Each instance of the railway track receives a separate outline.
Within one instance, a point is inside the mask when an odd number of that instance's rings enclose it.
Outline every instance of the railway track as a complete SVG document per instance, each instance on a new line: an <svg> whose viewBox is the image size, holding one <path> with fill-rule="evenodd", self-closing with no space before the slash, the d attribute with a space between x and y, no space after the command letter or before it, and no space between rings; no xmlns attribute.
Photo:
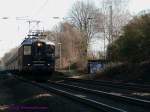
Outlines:
<svg viewBox="0 0 150 112"><path fill-rule="evenodd" d="M16 77L17 79L22 81L26 83L33 84L31 85L37 86L43 89L48 91L49 92L53 92L51 93L57 94L61 96L66 97L73 100L74 101L90 106L91 108L95 108L94 109L99 111L99 110L103 112L111 112L109 111L116 112L127 112L123 110L118 108L113 107L103 103L99 102L86 98L83 97L72 93L67 91L63 89L61 89L57 87L56 86L53 82L53 85L53 86L49 84L52 84L52 83L39 83L23 79L24 78L20 78Z"/></svg>
<svg viewBox="0 0 150 112"><path fill-rule="evenodd" d="M148 107L149 109L150 101L146 100L139 99L125 96L119 94L119 95L107 92L97 90L93 89L85 88L86 87L81 87L74 85L67 84L60 82L58 83L56 83L54 84L66 86L67 88L71 88L72 90L72 88L81 91L79 90L84 91L90 93L96 94L97 95L101 95L105 97L108 97L114 100L119 101L127 102L133 104L145 107ZM52 81L51 83L53 83Z"/></svg>
<svg viewBox="0 0 150 112"><path fill-rule="evenodd" d="M46 89L47 91L55 93L73 100L74 101L79 102L86 105L90 106L90 107L101 111L108 112L126 112L130 111L132 112L138 109L139 111L140 112L144 112L148 111L148 106L150 102L146 101L140 101L136 100L137 101L132 101L126 98L119 98L119 96L115 96L112 94L110 95L106 93L101 93L95 90L91 90L86 88L74 86L73 85L69 85L61 83L51 82L52 81L45 83L41 83L33 82L26 80L22 79L18 79L23 81L25 81L24 82L32 84L39 87L43 89ZM117 103L114 99L116 99L121 102ZM132 105L130 105L128 103L129 101ZM138 104L138 106L135 106L135 104ZM114 97L113 101L111 98ZM121 103L124 101L126 103ZM144 102L144 106L142 103ZM138 101L138 103L134 103L137 102ZM124 99L126 100L121 100ZM145 108L147 109L144 109Z"/></svg>
<svg viewBox="0 0 150 112"><path fill-rule="evenodd" d="M129 88L126 86L125 88L124 85L113 83L109 83L108 81L108 85L106 82L96 81L96 82L93 80L84 80L69 78L70 79L66 79L62 82L69 84L77 86L81 86L86 88L93 89L93 88L100 91L103 91L111 93L116 94L122 95L135 98L146 100L150 100L150 89L148 88L146 88L142 87L144 88L136 87L134 88L133 86L131 89L131 84ZM134 89L137 88L139 89Z"/></svg>
<svg viewBox="0 0 150 112"><path fill-rule="evenodd" d="M119 88L126 89L134 91L135 91L139 92L138 91L142 92L140 91L146 92L150 92L150 85L143 85L139 84L129 83L116 82L110 81L96 80L87 80L71 78L67 78L64 80L73 81L74 81L88 84L90 81L90 84L98 85L102 86L106 86Z"/></svg>

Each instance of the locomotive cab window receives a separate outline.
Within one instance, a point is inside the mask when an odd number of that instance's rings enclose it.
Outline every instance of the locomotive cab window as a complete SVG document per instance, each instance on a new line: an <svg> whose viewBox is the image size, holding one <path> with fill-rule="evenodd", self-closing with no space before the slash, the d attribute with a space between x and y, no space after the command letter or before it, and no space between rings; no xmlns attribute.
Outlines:
<svg viewBox="0 0 150 112"><path fill-rule="evenodd" d="M51 55L49 54L54 53L54 48L55 50L54 46L48 45L47 46L47 55Z"/></svg>
<svg viewBox="0 0 150 112"><path fill-rule="evenodd" d="M24 55L31 55L31 46L24 46Z"/></svg>

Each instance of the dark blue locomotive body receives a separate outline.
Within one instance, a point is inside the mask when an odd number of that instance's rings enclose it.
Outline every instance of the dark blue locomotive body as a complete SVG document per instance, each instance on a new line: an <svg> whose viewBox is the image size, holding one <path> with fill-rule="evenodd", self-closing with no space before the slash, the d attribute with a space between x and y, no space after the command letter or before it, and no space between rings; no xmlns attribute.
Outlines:
<svg viewBox="0 0 150 112"><path fill-rule="evenodd" d="M35 36L31 38L24 38L26 39L22 42L20 46L9 60L5 63L6 69L12 72L27 73L37 74L39 73L43 75L46 74L51 75L52 71L53 73L55 69L55 44L49 41L42 39L39 38Z"/></svg>

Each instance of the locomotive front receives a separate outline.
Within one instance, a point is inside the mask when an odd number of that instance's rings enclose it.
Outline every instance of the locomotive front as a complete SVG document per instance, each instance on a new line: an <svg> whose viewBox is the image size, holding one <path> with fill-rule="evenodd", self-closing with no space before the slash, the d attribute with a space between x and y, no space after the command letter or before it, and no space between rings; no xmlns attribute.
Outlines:
<svg viewBox="0 0 150 112"><path fill-rule="evenodd" d="M40 41L36 41L35 43L34 41L32 48L33 46L32 51L33 51L32 56L32 70L36 72L42 71L43 72L53 72L55 68L55 54L54 56L55 52L55 48L53 44L48 44L50 43Z"/></svg>
<svg viewBox="0 0 150 112"><path fill-rule="evenodd" d="M9 55L7 54L4 61L5 67L7 71L14 73L16 73L20 75L25 74L33 75L37 76L39 74L43 77L44 75L49 76L55 71L55 45L53 42L46 40L41 37L46 36L42 34L43 33L37 32L31 32L31 34L29 34L27 38L24 39L20 46L16 47L15 50L9 52Z"/></svg>
<svg viewBox="0 0 150 112"><path fill-rule="evenodd" d="M49 74L53 72L55 69L55 45L52 43L41 40L37 39L39 40L33 41L32 39L32 44L29 45L29 44L24 45L24 49L23 64L24 65L23 70L24 71L35 73L37 74L38 73L49 73Z"/></svg>

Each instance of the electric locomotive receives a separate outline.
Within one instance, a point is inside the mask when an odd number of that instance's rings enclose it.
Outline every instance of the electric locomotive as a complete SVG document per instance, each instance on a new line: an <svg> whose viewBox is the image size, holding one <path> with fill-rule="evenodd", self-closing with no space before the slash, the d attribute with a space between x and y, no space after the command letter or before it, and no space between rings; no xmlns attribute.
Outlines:
<svg viewBox="0 0 150 112"><path fill-rule="evenodd" d="M17 49L15 53L13 53L12 57L8 60L6 61L5 65L6 69L10 71L11 72L24 73L33 74L31 75L35 74L35 75L39 74L43 76L46 74L47 75L51 75L53 71L54 73L55 67L55 45L53 42L45 40L46 39L39 38L44 35L39 34L41 33L36 32L36 33L30 35L26 38L24 40L21 44Z"/></svg>

